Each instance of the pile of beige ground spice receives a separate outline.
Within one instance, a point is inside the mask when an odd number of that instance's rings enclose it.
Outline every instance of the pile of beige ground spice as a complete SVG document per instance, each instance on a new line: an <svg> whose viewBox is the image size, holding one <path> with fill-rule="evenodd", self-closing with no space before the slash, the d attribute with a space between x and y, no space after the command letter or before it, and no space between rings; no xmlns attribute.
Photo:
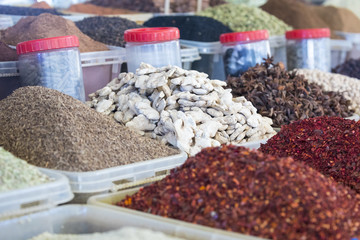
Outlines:
<svg viewBox="0 0 360 240"><path fill-rule="evenodd" d="M24 18L20 19L15 25L0 32L0 40L1 40L10 45L15 45L21 42L38 39L70 35L75 35L79 38L80 46L79 45L80 52L84 52L103 51L108 50L105 44L96 41L92 39L88 36L83 33L76 27L75 23L60 16L53 15L48 13L45 13L38 16L31 16Z"/></svg>
<svg viewBox="0 0 360 240"><path fill-rule="evenodd" d="M156 140L144 137L117 123L109 117L90 109L83 103L69 96L54 90L42 87L24 87L18 89L11 95L0 101L0 145L17 156L36 166L60 170L73 171L91 171L178 154L178 150L167 146Z"/></svg>
<svg viewBox="0 0 360 240"><path fill-rule="evenodd" d="M78 4L74 4L70 6L67 10L67 11L74 12L84 13L100 15L107 15L126 14L134 14L139 12L137 12L125 9L118 8L114 8L98 6L93 4L87 3L80 3Z"/></svg>

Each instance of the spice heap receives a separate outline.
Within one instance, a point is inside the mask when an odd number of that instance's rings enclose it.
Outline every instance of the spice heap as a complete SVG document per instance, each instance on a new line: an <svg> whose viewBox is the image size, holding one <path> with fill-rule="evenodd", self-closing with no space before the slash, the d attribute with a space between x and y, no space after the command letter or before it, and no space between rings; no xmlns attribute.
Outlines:
<svg viewBox="0 0 360 240"><path fill-rule="evenodd" d="M203 16L211 17L221 22L227 26L235 32L252 31L262 29L267 29L271 36L276 35L283 35L286 31L292 28L286 24L279 19L258 8L254 7L247 6L242 4L224 4L215 7L206 9L206 10L199 13L202 17Z"/></svg>
<svg viewBox="0 0 360 240"><path fill-rule="evenodd" d="M27 162L16 157L2 148L0 146L0 192L23 188L37 185L45 183L50 181L49 177L42 173L35 167L27 163Z"/></svg>
<svg viewBox="0 0 360 240"><path fill-rule="evenodd" d="M141 12L159 12L159 8L155 6L154 2L151 0L120 0L122 1L116 0L92 0L88 2L95 5L106 7L126 9Z"/></svg>
<svg viewBox="0 0 360 240"><path fill-rule="evenodd" d="M0 62L11 61L16 61L18 60L18 56L15 49L10 48L8 45L1 41L0 42Z"/></svg>
<svg viewBox="0 0 360 240"><path fill-rule="evenodd" d="M155 68L150 65L142 63L136 74L130 73L122 73L105 87L90 95L89 105L105 115L113 115L116 121L136 130L147 136L160 139L177 147L191 155L198 153L202 148L209 147L231 142L236 143L243 143L268 138L275 134L271 126L272 122L269 118L265 118L258 114L255 107L243 97L232 98L231 89L224 89L226 82L208 79L208 75L193 70L187 71L177 67L169 67Z"/></svg>
<svg viewBox="0 0 360 240"><path fill-rule="evenodd" d="M47 9L51 9L52 8L48 3L44 1L39 1L41 2L36 2L31 5L30 7L33 8Z"/></svg>
<svg viewBox="0 0 360 240"><path fill-rule="evenodd" d="M296 162L290 158L280 158L239 147L222 145L221 147L204 149L194 157L189 158L182 166L172 171L170 175L160 181L139 190L136 194L127 197L116 205L176 219L222 229L276 240L281 239L297 240L302 239L348 239L360 235L360 219L359 196L351 190L337 183L302 163Z"/></svg>
<svg viewBox="0 0 360 240"><path fill-rule="evenodd" d="M250 69L240 77L229 77L227 81L228 85L232 90L234 96L243 96L247 99L252 102L261 115L272 118L275 127L279 127L297 120L319 116L335 116L348 117L354 113L349 109L350 101L346 100L340 93L334 92L326 92L318 85L314 83L310 83L302 76L287 72L282 63L274 64L272 58L268 58L265 62Z"/></svg>
<svg viewBox="0 0 360 240"><path fill-rule="evenodd" d="M20 19L14 26L7 29L1 32L1 40L10 45L15 45L21 42L38 39L45 38L62 36L71 35L76 35L79 39L80 46L79 48L81 52L103 51L108 49L105 45L92 39L81 32L72 21L66 19L62 17L46 13L39 16L32 16Z"/></svg>
<svg viewBox="0 0 360 240"><path fill-rule="evenodd" d="M360 124L354 121L336 117L318 117L295 122L287 126L283 126L280 132L259 148L264 153L274 154L281 157L290 156L298 161L302 161L327 176L331 177L336 181L348 186L360 193L360 186L359 169L358 165L360 153Z"/></svg>
<svg viewBox="0 0 360 240"><path fill-rule="evenodd" d="M105 7L97 6L93 4L87 3L80 3L78 4L74 4L70 6L67 10L67 11L74 12L84 13L100 15L107 15L126 14L130 14L137 13L137 12L125 9L115 8Z"/></svg>
<svg viewBox="0 0 360 240"><path fill-rule="evenodd" d="M47 232L35 237L34 237L29 240L155 240L153 239L160 240L182 240L179 238L170 236L163 234L164 233L141 228L129 227L125 227L118 230L101 233L85 234L74 235L76 234L51 234Z"/></svg>
<svg viewBox="0 0 360 240"><path fill-rule="evenodd" d="M89 17L91 18L86 18L81 21L75 23L78 28L85 34L97 41L110 45L125 47L124 32L129 29L142 27L134 22L123 18L117 17Z"/></svg>
<svg viewBox="0 0 360 240"><path fill-rule="evenodd" d="M170 3L170 7L172 12L177 12L181 13L188 12L193 12L197 11L197 1L179 0L175 0ZM208 7L215 6L226 3L224 0L206 0L202 1L202 9L207 9ZM164 5L164 1L162 1L162 5Z"/></svg>
<svg viewBox="0 0 360 240"><path fill-rule="evenodd" d="M359 79L348 77L340 74L336 74L324 72L318 70L302 69L295 69L295 73L298 75L302 75L310 82L316 83L320 85L325 91L333 91L341 93L346 99L351 101L350 109L355 111L356 114L360 114L360 83Z"/></svg>
<svg viewBox="0 0 360 240"><path fill-rule="evenodd" d="M205 42L214 42L219 41L220 35L224 33L232 32L232 30L220 22L214 19L208 17L196 16L162 16L152 18L144 23L144 26L151 27L175 27L179 28L180 32L180 38L186 40L198 41Z"/></svg>
<svg viewBox="0 0 360 240"><path fill-rule="evenodd" d="M333 73L336 73L359 79L360 79L360 59L350 59L348 60L342 64L339 65L333 69L332 70Z"/></svg>
<svg viewBox="0 0 360 240"><path fill-rule="evenodd" d="M129 129L118 124L111 119L89 108L81 102L69 96L54 90L42 87L24 87L17 90L11 95L0 102L0 145L31 164L41 167L70 171L90 171L127 164L177 154L179 151L166 146L155 140L142 137Z"/></svg>
<svg viewBox="0 0 360 240"><path fill-rule="evenodd" d="M33 8L31 7L17 7L13 6L1 5L0 10L0 14L11 15L31 16L37 16L44 13L47 13L55 15L65 15L60 12L59 12L54 9Z"/></svg>

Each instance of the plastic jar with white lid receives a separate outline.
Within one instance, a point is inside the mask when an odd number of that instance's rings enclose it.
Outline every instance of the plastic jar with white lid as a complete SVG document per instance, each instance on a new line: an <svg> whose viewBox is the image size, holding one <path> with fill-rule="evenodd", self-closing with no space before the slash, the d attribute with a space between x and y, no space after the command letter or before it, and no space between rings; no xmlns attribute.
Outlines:
<svg viewBox="0 0 360 240"><path fill-rule="evenodd" d="M318 29L299 29L286 32L286 37L287 41L286 45L287 59L287 66L288 70L292 70L296 68L315 69L321 70L327 72L329 72L331 68L331 59L330 36L330 30L327 28L322 28Z"/></svg>
<svg viewBox="0 0 360 240"><path fill-rule="evenodd" d="M269 38L269 34L267 30L259 30L255 31L251 31L230 33L222 34L220 37L220 41L222 45L222 50L224 62L225 75L235 76L239 76L246 72L249 68L261 63L265 57L266 58L271 55L270 50Z"/></svg>
<svg viewBox="0 0 360 240"><path fill-rule="evenodd" d="M179 40L180 36L179 29L174 27L161 27L157 28L146 28L130 29L125 31L124 36L126 42L126 58L129 72L135 72L142 62L150 64L155 67L161 67L169 65L181 67L181 60Z"/></svg>
<svg viewBox="0 0 360 240"><path fill-rule="evenodd" d="M19 64L20 80L21 86L42 86L60 91L61 92L82 101L85 101L85 95L82 71L79 49L79 39L75 36L62 36L60 37L46 38L19 43L16 48L19 56Z"/></svg>

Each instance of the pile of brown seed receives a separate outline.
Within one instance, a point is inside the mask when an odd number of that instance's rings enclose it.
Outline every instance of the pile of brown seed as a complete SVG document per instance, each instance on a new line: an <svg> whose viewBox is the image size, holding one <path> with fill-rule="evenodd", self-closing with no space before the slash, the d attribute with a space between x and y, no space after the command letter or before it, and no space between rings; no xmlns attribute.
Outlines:
<svg viewBox="0 0 360 240"><path fill-rule="evenodd" d="M0 145L17 156L36 166L61 170L74 171L90 171L152 159L177 154L178 150L166 146L156 140L143 137L125 127L120 125L110 118L99 113L89 108L83 103L71 97L54 90L41 87L24 87L17 90L11 95L0 102Z"/></svg>
<svg viewBox="0 0 360 240"><path fill-rule="evenodd" d="M268 58L260 65L251 68L240 77L229 77L227 81L229 89L230 87L234 96L244 96L247 100L251 101L261 115L272 118L274 123L272 127L280 127L281 125L288 124L297 120L320 116L331 116L348 117L354 114L349 107L351 103L344 98L342 94L336 92L324 91L321 86L314 83L310 83L301 75L296 75L296 73L290 73L286 71L282 63L274 64L272 58Z"/></svg>

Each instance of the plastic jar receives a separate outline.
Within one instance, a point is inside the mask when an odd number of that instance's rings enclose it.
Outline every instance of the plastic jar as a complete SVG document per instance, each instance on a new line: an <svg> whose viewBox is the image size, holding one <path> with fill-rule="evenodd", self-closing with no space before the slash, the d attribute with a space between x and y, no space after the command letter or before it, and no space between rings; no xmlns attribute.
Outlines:
<svg viewBox="0 0 360 240"><path fill-rule="evenodd" d="M220 37L220 41L222 45L222 51L224 63L225 74L232 76L240 76L251 67L254 67L257 63L261 63L263 59L270 55L269 34L267 30L259 30L255 31L251 31L231 33L222 34Z"/></svg>
<svg viewBox="0 0 360 240"><path fill-rule="evenodd" d="M329 72L331 67L331 60L330 37L330 30L327 28L323 28L319 29L304 29L294 30L286 32L286 36L287 42L286 46L287 58L287 67L289 71L296 68L315 69L324 71Z"/></svg>
<svg viewBox="0 0 360 240"><path fill-rule="evenodd" d="M81 101L85 101L85 95L79 48L79 42L77 36L63 36L59 37L47 38L23 42L17 45L17 52L19 56L19 62L20 82L22 86L42 86L54 89L71 96Z"/></svg>
<svg viewBox="0 0 360 240"><path fill-rule="evenodd" d="M155 67L161 67L171 65L181 67L181 60L179 40L180 34L178 28L172 27L162 27L158 28L146 28L130 29L125 31L124 36L126 42L126 57L129 72L135 72L142 62L150 64Z"/></svg>

